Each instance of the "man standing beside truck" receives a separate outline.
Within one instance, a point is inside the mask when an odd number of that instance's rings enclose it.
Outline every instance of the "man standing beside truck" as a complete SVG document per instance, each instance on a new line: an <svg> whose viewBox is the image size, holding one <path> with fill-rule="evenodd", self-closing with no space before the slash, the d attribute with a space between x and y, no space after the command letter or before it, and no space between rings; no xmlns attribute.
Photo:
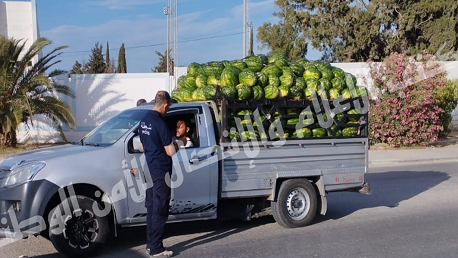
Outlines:
<svg viewBox="0 0 458 258"><path fill-rule="evenodd" d="M153 183L153 186L147 189L146 194L145 206L147 209L147 251L151 257L169 257L173 255L173 252L165 249L163 245L164 231L169 213L169 205L171 194L170 181L166 183L166 178L171 179L172 167L172 161L171 156L175 154L178 149L177 145L172 139L172 134L163 117L167 112L171 104L171 99L169 93L165 91L160 91L156 94L154 108L141 120L139 130L140 138L146 159Z"/></svg>

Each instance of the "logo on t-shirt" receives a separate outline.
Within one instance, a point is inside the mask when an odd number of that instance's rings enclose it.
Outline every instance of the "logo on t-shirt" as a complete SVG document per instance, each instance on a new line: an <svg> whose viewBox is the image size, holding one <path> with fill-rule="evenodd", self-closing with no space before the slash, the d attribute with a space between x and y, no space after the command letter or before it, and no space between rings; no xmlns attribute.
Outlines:
<svg viewBox="0 0 458 258"><path fill-rule="evenodd" d="M150 123L148 127L145 123L146 122L141 122L141 125L140 126L142 130L141 129L141 133L146 135L150 135L150 132L152 128L152 127Z"/></svg>

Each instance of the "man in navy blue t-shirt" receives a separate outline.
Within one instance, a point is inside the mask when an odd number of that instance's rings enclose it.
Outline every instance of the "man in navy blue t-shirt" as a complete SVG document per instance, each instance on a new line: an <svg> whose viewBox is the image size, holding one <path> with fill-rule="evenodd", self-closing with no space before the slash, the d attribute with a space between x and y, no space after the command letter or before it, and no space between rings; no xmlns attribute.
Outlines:
<svg viewBox="0 0 458 258"><path fill-rule="evenodd" d="M167 173L170 178L172 171L172 161L171 156L175 154L178 149L177 145L172 139L172 134L162 116L166 114L171 104L171 99L169 93L165 91L160 91L156 94L154 108L140 121L139 134L140 138L153 183L153 187L147 189L146 196L145 205L147 209L147 251L151 257L169 257L173 255L173 252L166 250L163 245L164 228L169 214L169 204L171 196L171 189L169 184L165 181Z"/></svg>

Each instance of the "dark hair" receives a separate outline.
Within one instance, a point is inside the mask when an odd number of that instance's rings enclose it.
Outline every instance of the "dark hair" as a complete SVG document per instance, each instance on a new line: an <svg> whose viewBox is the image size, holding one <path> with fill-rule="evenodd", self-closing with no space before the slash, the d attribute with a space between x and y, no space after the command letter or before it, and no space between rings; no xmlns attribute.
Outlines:
<svg viewBox="0 0 458 258"><path fill-rule="evenodd" d="M141 104L148 102L144 99L139 99L137 102L137 106L143 105Z"/></svg>
<svg viewBox="0 0 458 258"><path fill-rule="evenodd" d="M164 104L170 104L171 102L171 98L168 92L164 91L158 91L155 97L155 106L158 107L163 105Z"/></svg>
<svg viewBox="0 0 458 258"><path fill-rule="evenodd" d="M190 124L188 120L184 119L178 119L177 122L177 126L179 122L183 122L185 126L186 127L190 127Z"/></svg>

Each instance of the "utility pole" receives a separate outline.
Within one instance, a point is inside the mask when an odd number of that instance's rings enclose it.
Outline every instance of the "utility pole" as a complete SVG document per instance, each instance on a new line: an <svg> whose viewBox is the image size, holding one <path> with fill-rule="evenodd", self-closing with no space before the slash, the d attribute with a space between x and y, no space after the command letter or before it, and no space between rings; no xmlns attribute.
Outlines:
<svg viewBox="0 0 458 258"><path fill-rule="evenodd" d="M171 12L170 1L172 0L169 0L169 5L163 8L164 14L165 16L166 14L167 30L167 35L166 52L167 72L170 77L169 61L169 57L170 41L170 16Z"/></svg>
<svg viewBox="0 0 458 258"><path fill-rule="evenodd" d="M177 77L175 73L173 64L178 62L178 16L177 11L178 9L177 0L168 0L168 6L164 8L164 13L167 17L167 47L166 51L167 65L167 72L169 76L169 87L172 91L172 86L171 79L175 88L177 84Z"/></svg>
<svg viewBox="0 0 458 258"><path fill-rule="evenodd" d="M242 58L245 58L247 55L248 57L248 52L247 47L249 39L249 30L252 25L251 21L250 23L249 12L249 0L244 0L244 5L243 10L244 8L243 17L243 54Z"/></svg>

